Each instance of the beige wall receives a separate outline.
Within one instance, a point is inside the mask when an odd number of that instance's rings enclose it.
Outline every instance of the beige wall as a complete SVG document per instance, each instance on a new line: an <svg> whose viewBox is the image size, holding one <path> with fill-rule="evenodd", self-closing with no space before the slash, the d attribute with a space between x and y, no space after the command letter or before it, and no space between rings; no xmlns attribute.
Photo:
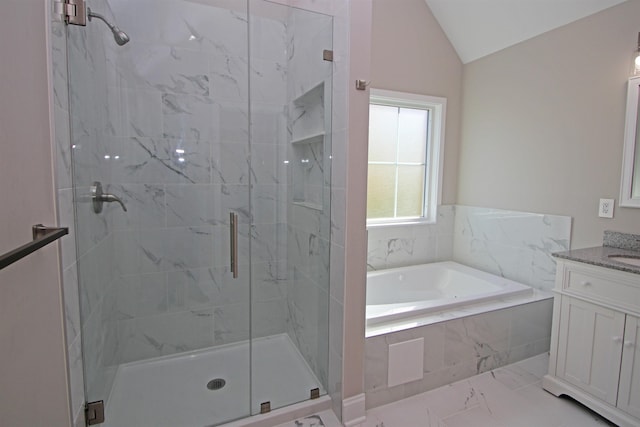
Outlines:
<svg viewBox="0 0 640 427"><path fill-rule="evenodd" d="M622 154L626 84L639 29L640 1L630 1L465 65L463 81L463 119L457 204L565 215L573 217L572 248L601 245L603 229L640 233L640 209L618 208ZM611 220L597 218L598 198L616 198L615 218Z"/></svg>
<svg viewBox="0 0 640 427"><path fill-rule="evenodd" d="M45 11L45 1L6 0L3 5L7 9L0 16L0 186L0 253L4 253L31 240L31 225L42 222L49 225L56 224L51 146L49 125ZM70 422L65 362L58 246L53 243L0 272L0 426L68 426Z"/></svg>
<svg viewBox="0 0 640 427"><path fill-rule="evenodd" d="M445 135L444 174L442 204L455 204L458 172L458 158L461 100L462 63L426 4L424 0L373 0L373 7L371 86L375 88L445 97L447 98L447 121Z"/></svg>

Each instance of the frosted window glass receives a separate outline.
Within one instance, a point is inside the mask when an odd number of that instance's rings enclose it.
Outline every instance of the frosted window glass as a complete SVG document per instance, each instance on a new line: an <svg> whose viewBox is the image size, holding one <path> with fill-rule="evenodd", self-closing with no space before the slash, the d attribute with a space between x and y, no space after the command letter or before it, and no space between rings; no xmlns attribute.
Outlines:
<svg viewBox="0 0 640 427"><path fill-rule="evenodd" d="M398 128L398 108L394 107L377 105L370 105L369 132L369 161L374 162L396 162Z"/></svg>
<svg viewBox="0 0 640 427"><path fill-rule="evenodd" d="M398 166L397 207L396 217L417 217L422 216L423 212L424 194L424 176L425 166Z"/></svg>
<svg viewBox="0 0 640 427"><path fill-rule="evenodd" d="M395 205L395 183L396 167L393 165L379 165L374 164L369 165L368 174L367 211L367 218L394 218Z"/></svg>
<svg viewBox="0 0 640 427"><path fill-rule="evenodd" d="M405 108L400 108L398 120L398 139L399 147L398 162L425 163L425 156L427 140L427 132L429 111L425 110Z"/></svg>
<svg viewBox="0 0 640 427"><path fill-rule="evenodd" d="M441 147L439 131L444 124L443 108L446 104L446 99L382 90L372 90L370 101L369 144L369 161L367 217L374 224L383 224L389 222L401 222L414 219L434 220L438 194L437 180L438 166L428 163L439 159ZM437 146L432 147L434 134L438 136Z"/></svg>

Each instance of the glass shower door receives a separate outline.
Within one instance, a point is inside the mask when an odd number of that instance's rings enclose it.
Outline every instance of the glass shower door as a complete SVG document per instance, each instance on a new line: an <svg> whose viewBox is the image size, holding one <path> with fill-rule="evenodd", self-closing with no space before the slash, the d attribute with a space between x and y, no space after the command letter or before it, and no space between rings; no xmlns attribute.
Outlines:
<svg viewBox="0 0 640 427"><path fill-rule="evenodd" d="M326 394L328 373L329 273L331 165L332 17L260 0L88 0L94 18L84 27L68 26L68 64L79 288L86 401L104 401L106 426L193 427L216 425ZM119 26L128 36L104 24L102 20Z"/></svg>
<svg viewBox="0 0 640 427"><path fill-rule="evenodd" d="M128 33L129 42L119 46L109 28L95 18L84 27L68 26L68 54L79 287L86 401L104 401L107 426L209 426L248 416L251 412L250 335L250 210L248 44L247 2L166 0L88 0L89 8ZM231 241L230 212L238 216L237 251L238 278L230 270Z"/></svg>
<svg viewBox="0 0 640 427"><path fill-rule="evenodd" d="M251 355L252 413L278 408L326 394L328 370L331 153L332 47L333 21L330 16L259 0L251 0L249 4L250 159L251 181L251 325L252 351Z"/></svg>

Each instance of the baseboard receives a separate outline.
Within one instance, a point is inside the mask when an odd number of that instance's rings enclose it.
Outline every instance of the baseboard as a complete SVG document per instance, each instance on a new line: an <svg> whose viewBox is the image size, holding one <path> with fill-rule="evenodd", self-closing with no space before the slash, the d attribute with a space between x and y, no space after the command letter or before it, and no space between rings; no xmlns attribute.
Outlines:
<svg viewBox="0 0 640 427"><path fill-rule="evenodd" d="M342 403L342 422L345 427L354 427L360 425L366 421L365 393L360 394L349 398L344 399Z"/></svg>

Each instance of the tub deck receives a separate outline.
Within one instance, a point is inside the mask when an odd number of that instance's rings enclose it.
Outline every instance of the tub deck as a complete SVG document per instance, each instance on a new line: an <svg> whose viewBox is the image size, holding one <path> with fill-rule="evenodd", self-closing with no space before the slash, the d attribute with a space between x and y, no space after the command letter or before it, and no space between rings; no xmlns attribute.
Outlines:
<svg viewBox="0 0 640 427"><path fill-rule="evenodd" d="M370 272L367 276L367 302L366 313L367 337L480 313L551 298L551 293L537 290L523 284L450 261Z"/></svg>

